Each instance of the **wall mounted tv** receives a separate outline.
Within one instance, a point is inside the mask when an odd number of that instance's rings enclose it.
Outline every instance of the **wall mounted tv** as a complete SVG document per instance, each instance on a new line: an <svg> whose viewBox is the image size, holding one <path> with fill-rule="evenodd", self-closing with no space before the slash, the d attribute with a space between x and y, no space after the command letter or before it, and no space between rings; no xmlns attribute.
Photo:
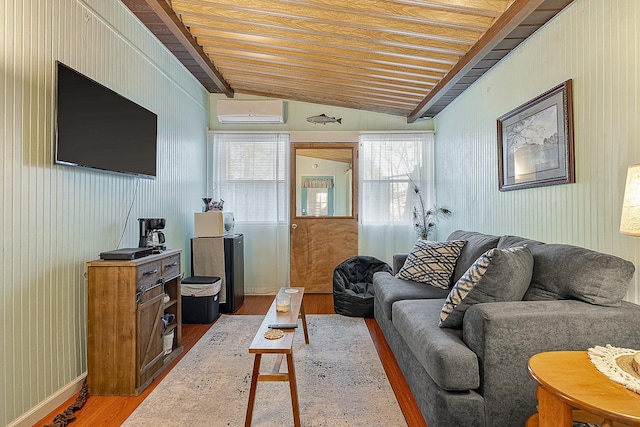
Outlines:
<svg viewBox="0 0 640 427"><path fill-rule="evenodd" d="M55 163L152 178L156 177L157 123L157 115L106 87L57 61L57 98Z"/></svg>

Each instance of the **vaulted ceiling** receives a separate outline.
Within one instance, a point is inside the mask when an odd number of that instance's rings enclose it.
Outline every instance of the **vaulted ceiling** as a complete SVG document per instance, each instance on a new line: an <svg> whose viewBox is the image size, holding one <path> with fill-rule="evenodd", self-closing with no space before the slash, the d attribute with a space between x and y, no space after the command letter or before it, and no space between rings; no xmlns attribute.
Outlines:
<svg viewBox="0 0 640 427"><path fill-rule="evenodd" d="M405 116L410 123L422 117L433 117L509 52L569 4L571 0L214 0L121 0L192 73L212 93L223 93L230 97L237 93L331 105Z"/></svg>

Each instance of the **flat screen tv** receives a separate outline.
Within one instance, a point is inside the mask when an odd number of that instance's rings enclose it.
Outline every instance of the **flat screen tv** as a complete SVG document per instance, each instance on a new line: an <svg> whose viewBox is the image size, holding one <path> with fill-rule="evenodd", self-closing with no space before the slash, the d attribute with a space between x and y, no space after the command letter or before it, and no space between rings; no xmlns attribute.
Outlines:
<svg viewBox="0 0 640 427"><path fill-rule="evenodd" d="M55 164L59 164L83 167L150 178L156 178L157 124L157 115L106 87L57 61L57 98Z"/></svg>

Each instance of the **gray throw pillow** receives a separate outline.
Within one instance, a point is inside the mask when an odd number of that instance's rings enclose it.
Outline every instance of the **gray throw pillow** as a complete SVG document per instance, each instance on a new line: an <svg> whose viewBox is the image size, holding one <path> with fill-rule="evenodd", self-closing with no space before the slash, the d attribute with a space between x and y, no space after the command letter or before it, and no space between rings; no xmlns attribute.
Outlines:
<svg viewBox="0 0 640 427"><path fill-rule="evenodd" d="M634 264L628 261L618 257L580 247L562 244L546 244L530 247L535 260L535 268L530 287L523 299L528 300L545 300L574 299L597 305L619 307L627 291L635 270Z"/></svg>
<svg viewBox="0 0 640 427"><path fill-rule="evenodd" d="M451 290L442 309L439 326L449 328L458 328L462 326L464 314L469 307L474 304L489 302L520 301L526 292L531 281L533 266L533 256L527 246L510 248L502 250L495 248L489 250L480 256L458 281Z"/></svg>
<svg viewBox="0 0 640 427"><path fill-rule="evenodd" d="M451 287L458 281L467 270L478 258L481 255L490 249L497 247L500 237L471 231L457 230L448 235L447 240L463 240L467 241L461 253L453 273Z"/></svg>
<svg viewBox="0 0 640 427"><path fill-rule="evenodd" d="M416 282L425 283L441 289L449 289L451 276L461 251L466 242L461 240L455 241L437 242L425 240L418 240L415 244L408 256L403 266L395 277Z"/></svg>

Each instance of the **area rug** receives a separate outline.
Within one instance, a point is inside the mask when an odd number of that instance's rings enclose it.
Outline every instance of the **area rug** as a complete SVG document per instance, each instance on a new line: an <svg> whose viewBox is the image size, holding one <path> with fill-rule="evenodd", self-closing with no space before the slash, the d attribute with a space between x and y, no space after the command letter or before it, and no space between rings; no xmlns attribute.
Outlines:
<svg viewBox="0 0 640 427"><path fill-rule="evenodd" d="M308 315L307 320L311 344L305 345L302 330L297 331L294 342L294 354L302 427L344 427L381 425L395 427L407 426L363 319L332 315ZM262 316L239 316L223 315L150 394L125 422L123 426L244 426L254 356L248 353L248 348L262 320ZM257 388L252 426L293 426L293 419L288 382L259 382ZM275 359L273 355L264 355L262 361L262 371L271 370Z"/></svg>

